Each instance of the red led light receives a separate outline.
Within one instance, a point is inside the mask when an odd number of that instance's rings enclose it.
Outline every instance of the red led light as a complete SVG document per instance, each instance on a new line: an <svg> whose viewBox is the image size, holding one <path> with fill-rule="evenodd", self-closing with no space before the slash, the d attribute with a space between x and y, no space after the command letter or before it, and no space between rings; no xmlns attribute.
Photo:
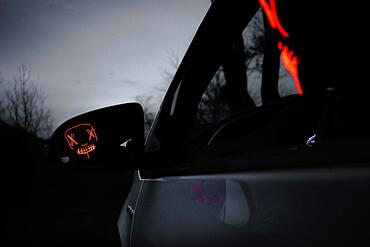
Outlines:
<svg viewBox="0 0 370 247"><path fill-rule="evenodd" d="M71 150L75 152L79 155L86 155L88 159L90 158L89 153L95 150L97 145L98 138L96 133L92 125L87 123L82 123L84 124L79 124L69 128L66 130L64 135L67 142Z"/></svg>
<svg viewBox="0 0 370 247"><path fill-rule="evenodd" d="M281 60L284 66L291 76L292 77L299 95L303 95L303 92L299 78L298 69L298 64L299 64L297 56L294 53L294 51L290 50L288 46L284 45L280 40L278 43L278 48L281 52ZM281 35L285 38L289 38L289 33L283 28L279 20L277 13L276 4L275 0L258 0L269 22L271 28L278 30Z"/></svg>
<svg viewBox="0 0 370 247"><path fill-rule="evenodd" d="M69 135L68 134L66 135L68 143L71 148L73 148L73 146L78 144L74 139L74 135L73 133Z"/></svg>
<svg viewBox="0 0 370 247"><path fill-rule="evenodd" d="M281 59L284 66L291 76L293 78L298 94L303 95L303 91L300 83L298 71L298 59L295 55L293 51L289 50L289 47L282 44L282 42L279 42L278 45L279 50L281 50Z"/></svg>
<svg viewBox="0 0 370 247"><path fill-rule="evenodd" d="M279 20L277 13L276 4L275 0L269 0L269 4L267 1L268 0L259 0L259 2L261 6L265 13L271 27L272 28L278 30L281 35L286 38L290 37L289 36L289 33L283 28Z"/></svg>

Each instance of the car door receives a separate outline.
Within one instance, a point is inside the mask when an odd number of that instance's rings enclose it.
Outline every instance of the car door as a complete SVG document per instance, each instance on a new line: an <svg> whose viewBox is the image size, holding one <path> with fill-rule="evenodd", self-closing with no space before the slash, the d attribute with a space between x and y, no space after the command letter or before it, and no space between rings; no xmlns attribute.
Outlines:
<svg viewBox="0 0 370 247"><path fill-rule="evenodd" d="M284 73L272 57L263 60L262 78L255 75L256 69L249 71L238 63L238 54L234 53L241 37L248 40L248 31L241 35L261 14L256 3L216 1L206 16L167 93L146 144L147 154L124 206L118 224L122 246L337 246L366 246L368 242L369 202L370 180L369 157L367 153L367 132L351 132L344 134L336 120L346 114L346 103L336 91L330 88L318 97L300 97L294 89L287 90L291 81L276 73L267 80L264 76L272 70ZM287 91L280 90L277 97L254 96L251 89L247 94L253 101L252 105L233 93L230 100L229 93L241 90L239 80L246 79L250 88L257 78L269 92L284 84ZM276 43L265 35L266 47ZM265 48L264 55L275 56ZM231 63L234 69L226 70ZM278 80L277 85L270 80Z"/></svg>

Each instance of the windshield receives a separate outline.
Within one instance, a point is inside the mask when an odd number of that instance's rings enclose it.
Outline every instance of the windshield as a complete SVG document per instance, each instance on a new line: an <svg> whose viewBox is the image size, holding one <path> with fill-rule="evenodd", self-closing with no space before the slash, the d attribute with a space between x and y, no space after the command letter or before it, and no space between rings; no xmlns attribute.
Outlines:
<svg viewBox="0 0 370 247"><path fill-rule="evenodd" d="M44 107L49 109L53 119L52 130L72 116L101 107L133 101L141 101L152 116L157 109L163 95L175 71L207 10L211 4L211 0L158 0L154 1L142 0L129 1L117 0L83 0L0 0L0 42L1 106L6 109L9 99L6 92L14 91L15 78L27 78L27 84L35 84L44 102Z"/></svg>

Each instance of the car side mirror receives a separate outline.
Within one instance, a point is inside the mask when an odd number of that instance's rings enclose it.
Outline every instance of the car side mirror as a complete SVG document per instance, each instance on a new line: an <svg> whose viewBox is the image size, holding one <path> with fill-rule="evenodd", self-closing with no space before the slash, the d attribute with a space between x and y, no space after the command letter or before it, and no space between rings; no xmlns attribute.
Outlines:
<svg viewBox="0 0 370 247"><path fill-rule="evenodd" d="M100 109L77 116L65 122L54 131L49 143L49 157L60 165L75 168L102 168L106 169L117 168L127 170L135 168L135 162L139 162L139 158L142 157L144 150L144 121L143 110L140 104L136 103L128 103Z"/></svg>

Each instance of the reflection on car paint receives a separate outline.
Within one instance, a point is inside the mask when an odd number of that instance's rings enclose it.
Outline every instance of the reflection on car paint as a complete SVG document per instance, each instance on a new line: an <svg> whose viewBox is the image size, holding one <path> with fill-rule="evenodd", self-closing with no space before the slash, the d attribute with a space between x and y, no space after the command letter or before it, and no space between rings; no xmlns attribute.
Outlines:
<svg viewBox="0 0 370 247"><path fill-rule="evenodd" d="M195 195L195 199L198 204L202 206L213 205L219 205L219 209L218 211L217 218L226 224L235 227L240 227L244 226L249 222L250 218L250 210L247 198L242 188L240 182L228 179L224 180L219 180L214 182L201 180L193 183L193 190ZM215 184L217 188L222 183L224 190L215 189Z"/></svg>
<svg viewBox="0 0 370 247"><path fill-rule="evenodd" d="M218 216L218 218L226 224L237 228L245 226L249 222L250 218L250 209L247 198L243 190L240 182L234 180L226 179L225 182L225 196L223 204Z"/></svg>
<svg viewBox="0 0 370 247"><path fill-rule="evenodd" d="M98 137L92 125L88 123L82 123L84 124L79 124L69 128L66 130L64 136L71 150L72 150L79 155L86 155L87 159L89 159L90 158L89 153L95 150L97 146Z"/></svg>
<svg viewBox="0 0 370 247"><path fill-rule="evenodd" d="M194 185L194 192L196 201L201 205L205 205L208 204L208 205L217 203L221 201L222 197L220 194L214 193L211 194L207 192L206 182L204 181L200 181L202 182L195 182Z"/></svg>
<svg viewBox="0 0 370 247"><path fill-rule="evenodd" d="M312 147L315 143L316 145L316 134L313 134L311 137L310 136L306 142L306 144L308 147Z"/></svg>

